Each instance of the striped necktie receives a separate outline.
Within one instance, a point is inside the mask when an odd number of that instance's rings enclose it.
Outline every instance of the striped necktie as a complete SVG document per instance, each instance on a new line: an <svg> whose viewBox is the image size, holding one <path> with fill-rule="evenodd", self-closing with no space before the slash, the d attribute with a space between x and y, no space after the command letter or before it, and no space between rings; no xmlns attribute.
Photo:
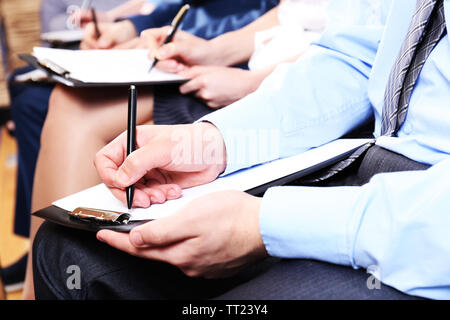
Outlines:
<svg viewBox="0 0 450 320"><path fill-rule="evenodd" d="M405 40L402 45L399 55L390 74L387 87L385 93L385 98L382 119L382 124L381 135L394 136L405 120L412 91L424 64L430 53L441 38L445 35L446 31L443 0L419 0L417 4L417 8Z"/></svg>
<svg viewBox="0 0 450 320"><path fill-rule="evenodd" d="M408 107L412 91L424 64L430 53L442 37L446 34L446 30L443 0L418 0L416 10L407 34L393 68L390 74L385 94L385 102L382 114L382 127L381 131L382 135L390 136L394 136L405 120ZM323 173L310 179L306 182L317 182L325 180L332 177L347 168L365 153L375 143L371 142L358 149L349 157L333 166Z"/></svg>

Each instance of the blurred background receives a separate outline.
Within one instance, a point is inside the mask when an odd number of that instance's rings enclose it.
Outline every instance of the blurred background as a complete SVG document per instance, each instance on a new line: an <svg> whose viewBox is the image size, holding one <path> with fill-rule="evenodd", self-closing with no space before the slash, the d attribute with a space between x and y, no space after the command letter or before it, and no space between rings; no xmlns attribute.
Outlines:
<svg viewBox="0 0 450 320"><path fill-rule="evenodd" d="M13 263L27 252L28 240L24 238L14 235L13 231L17 162L17 148L15 139L8 131L5 126L9 118L9 107L10 101L7 88L6 76L13 70L26 64L17 57L17 53L31 52L33 47L40 44L40 10L41 0L0 0L0 29L1 43L0 66L0 117L1 121L0 142L0 264L3 268ZM7 299L21 299L21 290L6 294Z"/></svg>

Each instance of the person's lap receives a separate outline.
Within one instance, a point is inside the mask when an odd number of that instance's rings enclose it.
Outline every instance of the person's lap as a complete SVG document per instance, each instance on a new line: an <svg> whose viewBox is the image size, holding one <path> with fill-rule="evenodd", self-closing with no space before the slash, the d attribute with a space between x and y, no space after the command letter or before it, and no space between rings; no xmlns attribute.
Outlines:
<svg viewBox="0 0 450 320"><path fill-rule="evenodd" d="M153 116L155 124L162 125L166 125L187 124L192 123L204 116L214 111L214 109L208 107L206 103L190 94L186 95L180 94L178 85L169 85L165 86L161 86L155 91L154 108L154 112Z"/></svg>
<svg viewBox="0 0 450 320"><path fill-rule="evenodd" d="M240 274L232 278L212 280L189 278L176 268L164 263L140 259L118 251L98 241L93 233L69 229L46 222L41 228L36 238L34 250L35 260L35 287L37 299L209 299L242 300L279 299L285 300L310 299L415 299L382 284L379 288L371 289L367 285L370 275L363 270L354 270L348 267L332 265L324 262L305 260L281 260L269 258L249 268ZM73 266L78 266L80 273L80 290L74 289L67 285Z"/></svg>

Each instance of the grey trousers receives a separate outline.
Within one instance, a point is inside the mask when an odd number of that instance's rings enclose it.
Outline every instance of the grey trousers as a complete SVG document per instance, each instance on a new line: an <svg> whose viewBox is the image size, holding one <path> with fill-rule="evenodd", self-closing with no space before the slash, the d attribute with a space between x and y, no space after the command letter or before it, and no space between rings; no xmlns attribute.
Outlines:
<svg viewBox="0 0 450 320"><path fill-rule="evenodd" d="M36 299L223 299L232 300L273 299L277 300L298 299L417 299L382 284L378 289L368 285L370 275L362 269L358 270L317 261L305 260L290 260L269 258L254 265L238 275L227 279L210 280L188 277L175 267L164 263L140 259L118 251L96 240L94 234L65 228L49 223L44 223L37 235L33 248L35 289ZM377 147L372 147L363 158L344 173L328 181L328 185L361 185L367 182L375 173L410 170L425 170L427 166ZM79 269L80 279L79 288L68 287L68 281L74 266Z"/></svg>

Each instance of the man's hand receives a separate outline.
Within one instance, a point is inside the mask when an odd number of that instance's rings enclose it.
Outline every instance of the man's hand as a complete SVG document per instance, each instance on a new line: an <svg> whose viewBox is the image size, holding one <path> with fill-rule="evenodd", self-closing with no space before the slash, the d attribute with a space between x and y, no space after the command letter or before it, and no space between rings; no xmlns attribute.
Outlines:
<svg viewBox="0 0 450 320"><path fill-rule="evenodd" d="M205 101L208 106L212 108L217 108L229 105L236 101L241 99L256 90L264 78L265 75L255 71L242 70L237 68L210 66L194 66L178 73L181 76L192 80L180 86L180 93L185 94L192 93L197 97Z"/></svg>
<svg viewBox="0 0 450 320"><path fill-rule="evenodd" d="M167 72L174 73L184 70L186 66L201 65L222 65L220 57L216 52L216 48L208 41L190 34L181 30L177 31L171 43L163 45L172 27L164 27L145 30L141 34L141 41L149 50L149 58L152 59L156 56L159 61L156 67Z"/></svg>
<svg viewBox="0 0 450 320"><path fill-rule="evenodd" d="M188 276L195 277L215 278L231 276L255 261L264 258L267 254L259 230L259 214L261 199L236 191L225 191L208 195L194 200L179 212L169 217L147 223L132 230L130 234L126 234L103 230L96 235L98 239L118 249L139 257L167 262L179 268Z"/></svg>
<svg viewBox="0 0 450 320"><path fill-rule="evenodd" d="M133 207L148 207L153 203L162 203L169 199L175 199L181 197L181 189L209 183L214 180L226 169L226 149L221 134L215 126L209 123L198 123L190 125L166 126L141 126L137 128L137 150L127 157L126 153L127 147L127 136L125 132L96 154L95 165L100 177L118 199L126 204L125 188L135 183Z"/></svg>
<svg viewBox="0 0 450 320"><path fill-rule="evenodd" d="M84 50L95 49L111 49L117 46L125 43L139 36L132 22L128 20L125 20L120 22L114 23L99 23L98 25L101 36L97 40L94 24L92 23L87 24L82 42L80 48Z"/></svg>

